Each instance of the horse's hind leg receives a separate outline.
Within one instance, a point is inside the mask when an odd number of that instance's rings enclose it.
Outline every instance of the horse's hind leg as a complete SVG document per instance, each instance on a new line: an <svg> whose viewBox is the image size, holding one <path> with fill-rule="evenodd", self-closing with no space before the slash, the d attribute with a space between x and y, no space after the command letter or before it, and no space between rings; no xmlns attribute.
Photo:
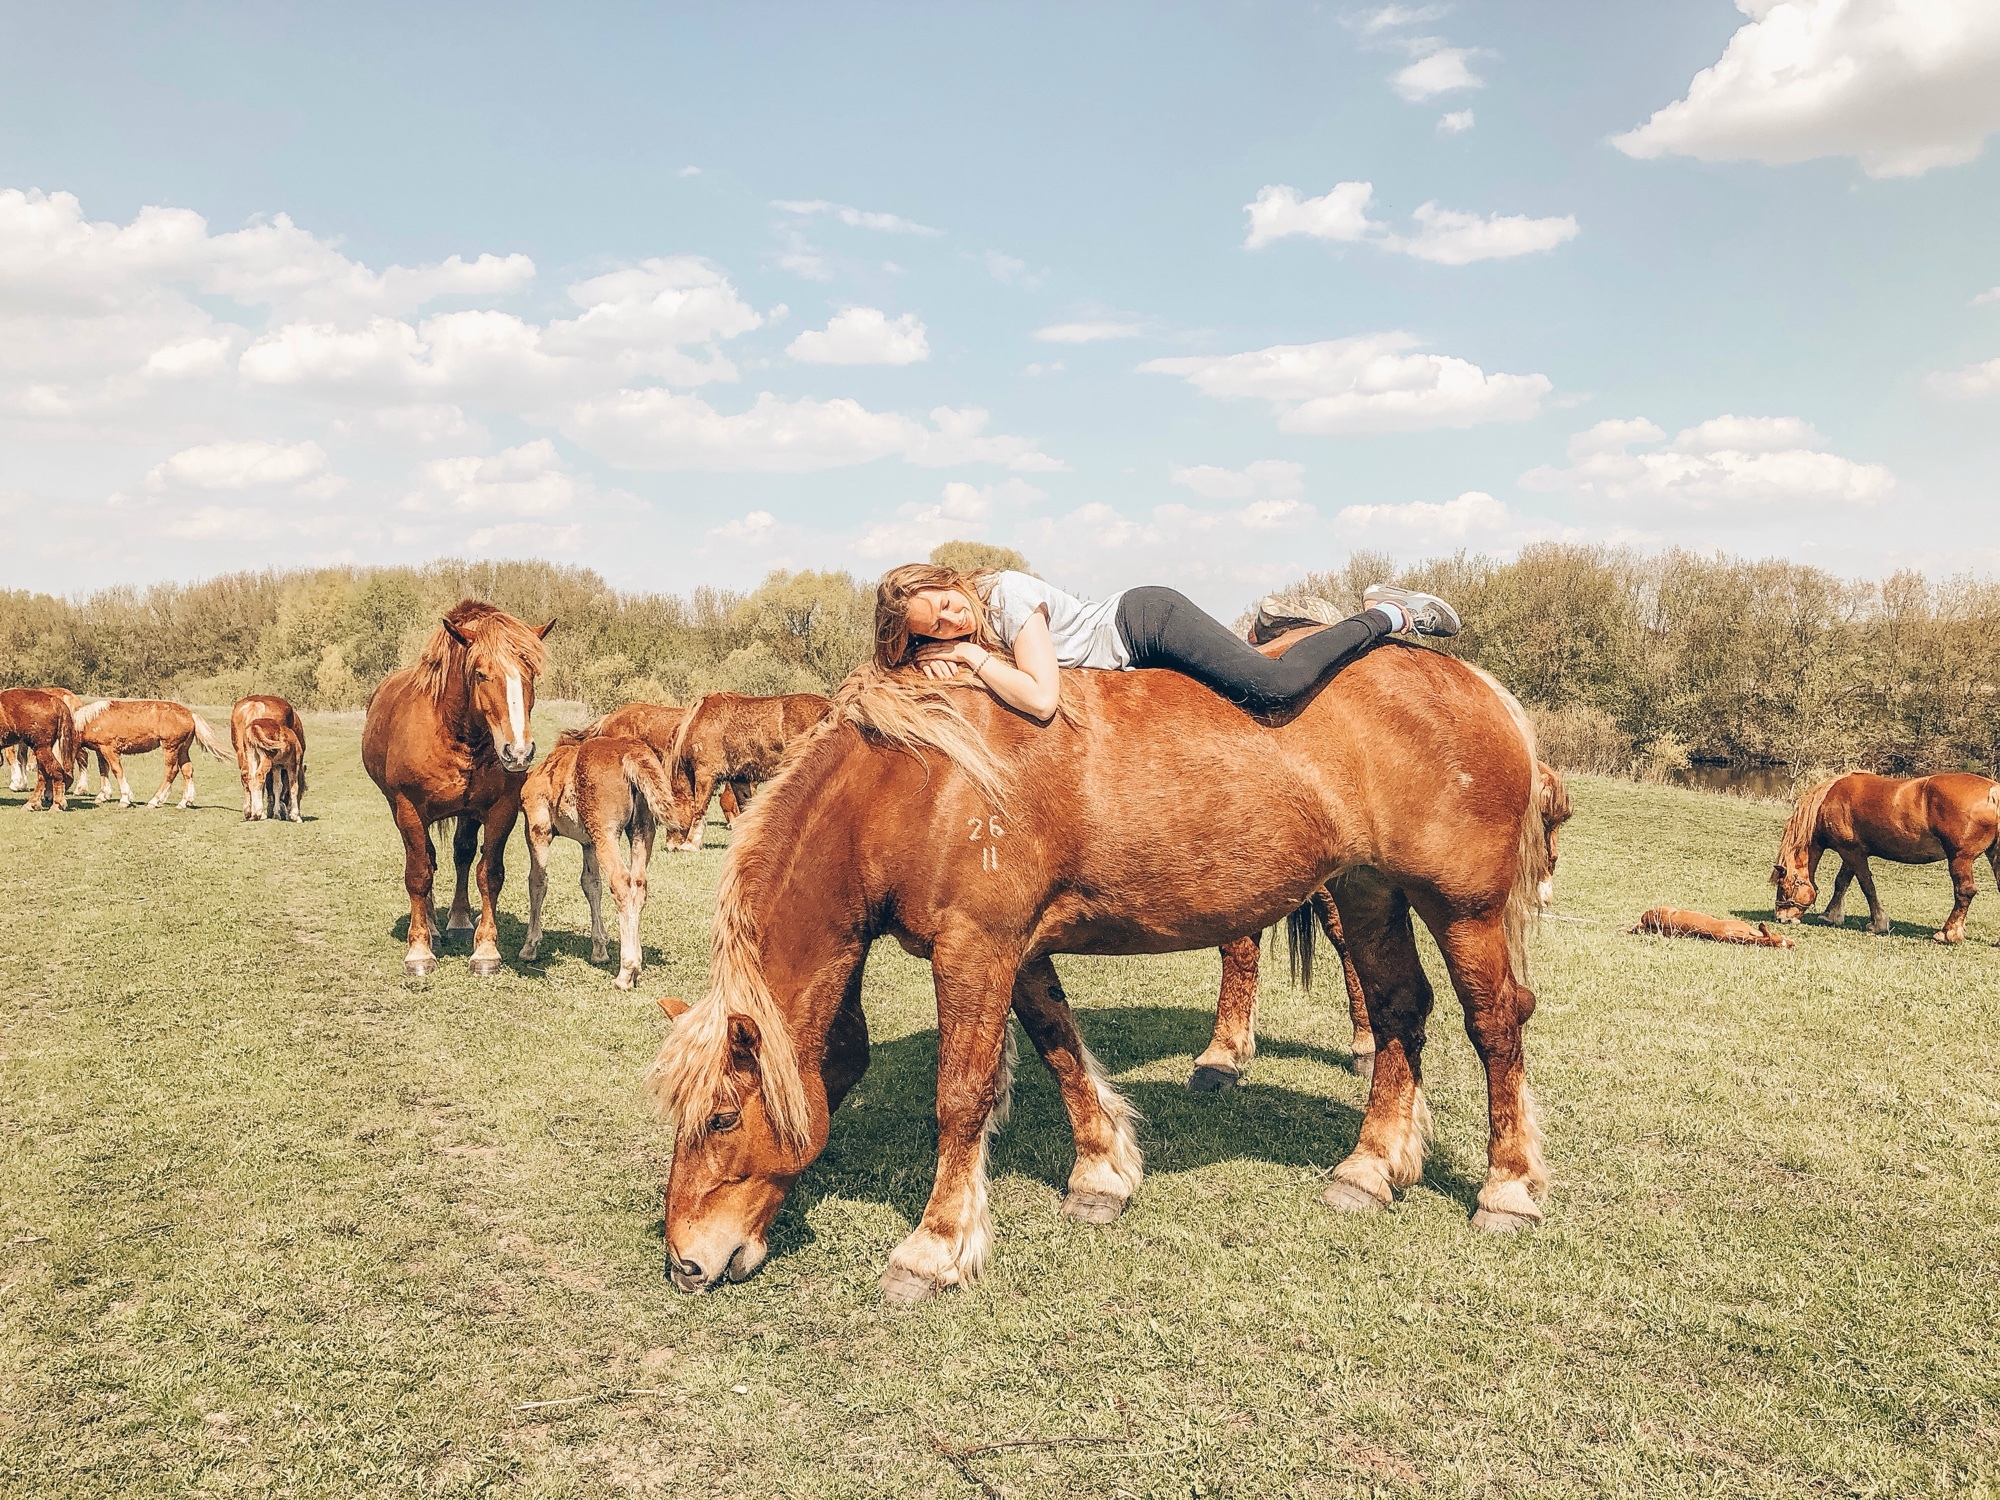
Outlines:
<svg viewBox="0 0 2000 1500"><path fill-rule="evenodd" d="M427 824L415 807L405 799L391 798L392 814L405 844L405 884L410 903L410 914L405 972L412 976L428 976L437 966L431 943L431 897L435 868L435 852Z"/></svg>
<svg viewBox="0 0 2000 1500"><path fill-rule="evenodd" d="M1416 951L1409 904L1401 891L1376 877L1356 875L1344 880L1335 901L1347 951L1365 995L1371 1034L1376 1043L1368 1102L1354 1151L1335 1168L1321 1201L1348 1212L1388 1208L1395 1190L1420 1180L1431 1121L1422 1090L1421 1058L1433 993Z"/></svg>
<svg viewBox="0 0 2000 1500"><path fill-rule="evenodd" d="M178 777L180 768L170 741L161 745L164 772L163 780L157 792L146 805L150 807L163 807L170 796L174 782Z"/></svg>
<svg viewBox="0 0 2000 1500"><path fill-rule="evenodd" d="M1948 865L1954 888L1954 904L1946 923L1934 936L1935 941L1946 944L1956 944L1963 941L1969 907L1976 893L1973 872L1978 856L1975 852L1961 850L1950 858Z"/></svg>
<svg viewBox="0 0 2000 1500"><path fill-rule="evenodd" d="M1326 936L1340 959L1344 984L1350 1008L1352 1071L1363 1080L1372 1078L1376 1044L1362 984L1346 942L1338 910L1327 890L1323 888L1314 895L1312 903Z"/></svg>
<svg viewBox="0 0 2000 1500"><path fill-rule="evenodd" d="M518 956L522 961L533 961L537 958L542 934L542 913L547 884L547 859L553 836L552 830L531 814L524 832L529 864L528 877L530 904L530 923Z"/></svg>
<svg viewBox="0 0 2000 1500"><path fill-rule="evenodd" d="M1077 1155L1063 1206L1065 1215L1088 1222L1107 1223L1118 1217L1143 1180L1143 1158L1135 1133L1136 1111L1113 1086L1081 1038L1052 962L1044 957L1024 966L1017 974L1012 1006L1041 1058L1055 1076L1072 1128ZM1256 938L1248 941L1254 958Z"/></svg>
<svg viewBox="0 0 2000 1500"><path fill-rule="evenodd" d="M480 820L474 814L461 814L456 821L452 848L455 870L454 896L446 921L446 939L448 943L459 933L472 931L476 925L469 901L469 877L478 852Z"/></svg>
<svg viewBox="0 0 2000 1500"><path fill-rule="evenodd" d="M596 851L589 843L584 845L580 885L587 902L590 915L591 963L604 963L608 957L608 949L601 908L602 904L603 881L601 863Z"/></svg>
<svg viewBox="0 0 2000 1500"><path fill-rule="evenodd" d="M629 869L618 862L615 835L607 839L613 875L612 888L619 916L620 973L614 982L617 988L628 989L635 985L643 969L643 955L640 936L640 920L647 897L647 869L653 832L652 821L641 803L634 821L628 830L631 857Z"/></svg>
<svg viewBox="0 0 2000 1500"><path fill-rule="evenodd" d="M504 853L506 842L519 815L519 797L509 796L498 801L486 812L477 874L482 907L474 934L474 946L469 967L471 973L478 976L496 975L502 970L497 921L498 900L504 883Z"/></svg>
<svg viewBox="0 0 2000 1500"><path fill-rule="evenodd" d="M183 795L178 805L182 810L195 806L196 786L196 763L193 742L191 740L179 748L181 768L185 775L185 786ZM169 787L172 779L170 774Z"/></svg>
<svg viewBox="0 0 2000 1500"><path fill-rule="evenodd" d="M1216 1092L1236 1086L1255 1051L1255 1023L1260 962L1259 939L1249 935L1221 946L1222 972L1214 1027L1209 1046L1197 1057L1187 1087L1197 1092Z"/></svg>
<svg viewBox="0 0 2000 1500"><path fill-rule="evenodd" d="M1442 927L1432 924L1464 1011L1466 1029L1487 1073L1489 1112L1489 1170L1472 1221L1474 1228L1493 1231L1532 1227L1541 1221L1538 1201L1548 1184L1534 1102L1527 1083L1522 1030L1535 1009L1535 994L1515 979L1501 915L1497 913L1452 921Z"/></svg>

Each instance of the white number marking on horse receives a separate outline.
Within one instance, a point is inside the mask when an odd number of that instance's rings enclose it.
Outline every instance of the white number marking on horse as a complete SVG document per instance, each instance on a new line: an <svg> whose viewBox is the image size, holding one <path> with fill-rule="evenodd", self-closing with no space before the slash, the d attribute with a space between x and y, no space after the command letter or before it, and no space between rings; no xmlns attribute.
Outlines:
<svg viewBox="0 0 2000 1500"><path fill-rule="evenodd" d="M969 837L967 842L978 843L983 839L997 840L1006 834L997 817L968 818ZM981 866L983 871L993 872L999 868L999 849L989 841L981 850Z"/></svg>

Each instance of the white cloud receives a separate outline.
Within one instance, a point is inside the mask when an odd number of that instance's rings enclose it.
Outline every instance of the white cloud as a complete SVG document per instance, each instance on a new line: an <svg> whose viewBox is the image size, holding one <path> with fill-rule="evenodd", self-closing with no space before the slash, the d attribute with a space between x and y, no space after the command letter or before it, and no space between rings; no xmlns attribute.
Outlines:
<svg viewBox="0 0 2000 1500"><path fill-rule="evenodd" d="M1485 374L1478 366L1453 357L1416 353L1420 341L1405 333L1389 332L1301 345L1282 345L1235 355L1162 358L1140 364L1139 371L1182 376L1203 393L1223 399L1259 398L1270 402L1282 431L1304 433L1370 433L1465 428L1490 422L1524 420L1535 415L1552 384L1544 375Z"/></svg>
<svg viewBox="0 0 2000 1500"><path fill-rule="evenodd" d="M583 539L584 527L579 523L560 526L530 522L508 522L474 529L465 539L466 548L476 553L495 553L537 557L574 553Z"/></svg>
<svg viewBox="0 0 2000 1500"><path fill-rule="evenodd" d="M1929 377L1927 384L1936 394L1959 399L1978 399L2000 394L2000 357L1985 362L1968 366L1956 371L1935 373Z"/></svg>
<svg viewBox="0 0 2000 1500"><path fill-rule="evenodd" d="M1017 507L1047 498L1044 491L1024 481L1012 479L981 487L957 480L944 484L939 501L926 507L908 503L900 508L897 520L869 527L851 546L855 555L869 560L923 556L942 542L964 538L969 529L975 531L991 523L996 500Z"/></svg>
<svg viewBox="0 0 2000 1500"><path fill-rule="evenodd" d="M689 165L678 170L677 176L684 178L699 176L702 170L699 166Z"/></svg>
<svg viewBox="0 0 2000 1500"><path fill-rule="evenodd" d="M996 280L1004 284L1019 286L1027 290L1034 290L1041 285L1043 278L1039 273L1032 272L1027 262L997 251L990 250L985 253L983 260L989 274Z"/></svg>
<svg viewBox="0 0 2000 1500"><path fill-rule="evenodd" d="M1436 129L1440 135L1454 135L1473 129L1475 122L1474 112L1469 109L1446 112L1439 118Z"/></svg>
<svg viewBox="0 0 2000 1500"><path fill-rule="evenodd" d="M1467 491L1451 501L1347 506L1335 514L1334 529L1353 538L1390 546L1393 550L1439 548L1452 549L1469 544L1495 546L1518 543L1524 525L1506 505L1484 491Z"/></svg>
<svg viewBox="0 0 2000 1500"><path fill-rule="evenodd" d="M1572 437L1568 446L1569 467L1540 466L1520 477L1523 488L1627 505L1667 503L1704 511L1791 504L1875 505L1895 496L1897 480L1884 465L1858 462L1825 451L1818 432L1800 419L1723 416L1682 430L1665 449L1633 454L1635 445L1659 443L1666 434L1656 425L1643 419L1606 421Z"/></svg>
<svg viewBox="0 0 2000 1500"><path fill-rule="evenodd" d="M1417 6L1389 4L1370 12L1359 21L1358 28L1365 37L1395 28L1425 23L1442 18L1450 8L1442 4L1428 4Z"/></svg>
<svg viewBox="0 0 2000 1500"><path fill-rule="evenodd" d="M1025 366L1021 373L1027 376L1038 376L1063 372L1066 368L1066 362L1058 360L1046 363L1032 362Z"/></svg>
<svg viewBox="0 0 2000 1500"><path fill-rule="evenodd" d="M1304 464L1281 460L1261 460L1238 470L1206 465L1175 469L1170 476L1172 482L1190 489L1205 499L1248 499L1259 496L1270 498L1295 498L1303 492Z"/></svg>
<svg viewBox="0 0 2000 1500"><path fill-rule="evenodd" d="M616 465L638 469L725 472L816 472L898 455L914 465L937 467L966 463L996 463L1026 471L1063 468L1024 438L984 434L989 415L982 410L934 409L931 427L903 414L870 411L851 399L784 399L762 392L748 412L725 415L696 397L657 389L619 391L578 403L562 429L575 440Z"/></svg>
<svg viewBox="0 0 2000 1500"><path fill-rule="evenodd" d="M1253 202L1245 207L1250 221L1244 248L1257 249L1277 239L1297 235L1343 242L1357 242L1382 227L1368 220L1366 212L1373 186L1366 181L1341 182L1321 197L1302 200L1298 190L1288 185L1268 185L1262 188Z"/></svg>
<svg viewBox="0 0 2000 1500"><path fill-rule="evenodd" d="M787 354L804 363L843 365L903 365L927 359L929 351L925 329L914 314L905 314L891 321L880 309L856 306L836 313L825 329L804 331L787 346Z"/></svg>
<svg viewBox="0 0 2000 1500"><path fill-rule="evenodd" d="M1985 306L2000 302L2000 286L1996 286L1975 296L1972 300L1972 306Z"/></svg>
<svg viewBox="0 0 2000 1500"><path fill-rule="evenodd" d="M708 530L707 535L745 544L757 544L767 540L777 527L776 519L769 511L757 510Z"/></svg>
<svg viewBox="0 0 2000 1500"><path fill-rule="evenodd" d="M831 214L846 226L883 232L933 237L941 236L943 231L891 213L866 211L824 200L777 200L771 205L785 212L803 217Z"/></svg>
<svg viewBox="0 0 2000 1500"><path fill-rule="evenodd" d="M204 505L183 511L177 511L166 518L162 528L167 535L184 540L268 540L278 534L278 525L268 511L255 507L226 507L215 505Z"/></svg>
<svg viewBox="0 0 2000 1500"><path fill-rule="evenodd" d="M545 438L525 443L492 457L469 456L428 462L419 467L420 488L404 498L405 510L444 510L457 513L492 513L520 517L550 516L574 509L585 488L567 472L552 442Z"/></svg>
<svg viewBox="0 0 2000 1500"><path fill-rule="evenodd" d="M297 483L325 470L328 456L316 442L308 441L287 445L258 440L216 442L179 451L150 470L145 481L150 490L184 489L229 490Z"/></svg>
<svg viewBox="0 0 2000 1500"><path fill-rule="evenodd" d="M212 337L194 338L155 349L148 357L144 368L147 375L173 379L205 376L216 373L226 367L233 343L232 335L225 333Z"/></svg>
<svg viewBox="0 0 2000 1500"><path fill-rule="evenodd" d="M1392 86L1401 97L1410 103L1421 103L1446 92L1483 87L1483 80L1473 73L1468 62L1474 52L1468 48L1438 47L1399 71L1392 80Z"/></svg>
<svg viewBox="0 0 2000 1500"><path fill-rule="evenodd" d="M1373 186L1366 181L1343 182L1321 197L1302 200L1297 189L1285 185L1265 186L1246 210L1251 224L1244 248L1255 250L1278 239L1298 235L1339 242L1366 242L1428 261L1452 266L1549 250L1575 237L1579 230L1574 217L1483 216L1439 207L1435 202L1424 203L1413 212L1418 228L1413 236L1398 235L1366 217Z"/></svg>
<svg viewBox="0 0 2000 1500"><path fill-rule="evenodd" d="M1078 344L1136 337L1145 334L1145 324L1141 321L1113 318L1070 322L1046 326L1035 331L1033 337L1038 341L1071 344Z"/></svg>
<svg viewBox="0 0 2000 1500"><path fill-rule="evenodd" d="M1684 155L1710 161L1753 160L1777 166L1829 155L1854 156L1872 177L1910 176L1975 159L1988 133L2000 128L2000 7L1991 0L1736 0L1750 20L1733 35L1719 60L1693 78L1685 97L1656 111L1647 123L1613 139L1613 145L1639 159Z"/></svg>

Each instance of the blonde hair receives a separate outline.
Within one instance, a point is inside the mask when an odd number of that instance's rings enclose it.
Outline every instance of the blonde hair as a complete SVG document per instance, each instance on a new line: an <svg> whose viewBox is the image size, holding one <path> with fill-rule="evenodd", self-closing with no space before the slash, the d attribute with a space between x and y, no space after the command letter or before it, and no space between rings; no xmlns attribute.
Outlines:
<svg viewBox="0 0 2000 1500"><path fill-rule="evenodd" d="M874 664L886 671L909 665L917 645L928 638L911 631L908 618L910 604L917 594L935 590L958 591L968 602L974 625L969 638L988 650L1011 656L991 627L986 596L996 575L990 570L967 572L937 564L913 563L890 570L878 583L874 629Z"/></svg>

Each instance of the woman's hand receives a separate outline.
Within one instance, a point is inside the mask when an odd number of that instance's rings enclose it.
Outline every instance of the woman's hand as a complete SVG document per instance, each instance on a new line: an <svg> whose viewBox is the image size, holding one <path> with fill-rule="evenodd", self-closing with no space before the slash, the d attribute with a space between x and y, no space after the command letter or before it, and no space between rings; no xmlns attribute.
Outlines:
<svg viewBox="0 0 2000 1500"><path fill-rule="evenodd" d="M913 658L928 677L938 680L947 680L955 676L961 666L974 673L991 654L983 647L969 641L962 640L925 646L916 651Z"/></svg>

